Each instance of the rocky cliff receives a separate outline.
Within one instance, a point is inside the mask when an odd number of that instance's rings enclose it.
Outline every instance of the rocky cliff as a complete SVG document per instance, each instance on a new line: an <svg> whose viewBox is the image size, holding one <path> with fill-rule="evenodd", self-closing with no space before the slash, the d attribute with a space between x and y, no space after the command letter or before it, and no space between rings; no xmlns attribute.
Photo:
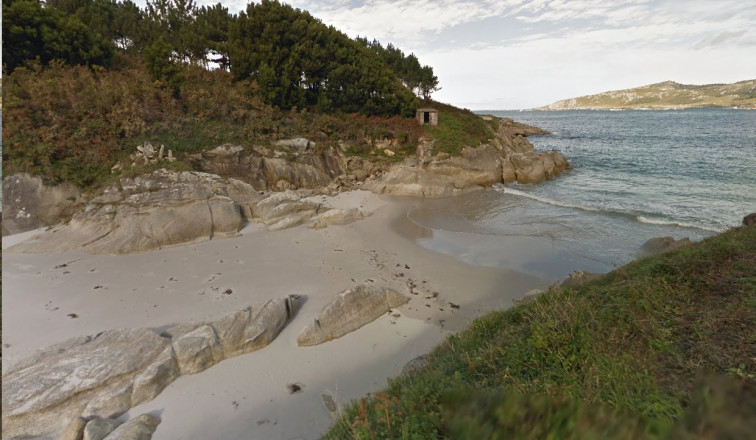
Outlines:
<svg viewBox="0 0 756 440"><path fill-rule="evenodd" d="M381 194L442 197L506 182L534 183L555 177L568 167L566 159L557 151L536 153L525 136L547 132L515 121L485 116L484 120L490 125L493 135L487 143L463 148L459 157L434 151L434 139L420 139L416 154L391 165L390 143L377 141L367 157L349 156L339 147L322 147L305 138L295 138L276 141L270 147L254 146L247 148L237 145L226 144L191 155L187 159L198 172L173 172L162 170L134 178L121 179L98 194L81 194L73 186L47 187L37 178L21 175L9 176L4 181L3 233L17 233L71 219L67 225L14 248L18 251L59 251L78 248L92 253L122 253L137 252L201 240L235 235L246 221L261 221L271 229L281 229L309 222L316 227L359 219L363 215L358 212L343 212L299 199L301 195L291 194L273 197L258 205L263 198L260 191L277 191L302 190L327 194L358 187Z"/></svg>
<svg viewBox="0 0 756 440"><path fill-rule="evenodd" d="M201 171L241 180L251 185L256 189L280 191L290 189L323 187L329 185L338 176L344 174L347 168L347 160L342 151L335 148L318 149L316 144L305 138L295 138L278 141L270 148L255 146L249 149L236 145L225 144L210 150L203 151L189 156L190 162L194 168Z"/></svg>
<svg viewBox="0 0 756 440"><path fill-rule="evenodd" d="M319 148L312 142L303 138L283 140L274 144L274 148L254 147L248 149L235 145L224 145L193 155L192 163L194 167L203 171L241 180L260 190L279 190L328 187L332 190L360 185L364 189L379 193L428 197L442 197L506 182L534 183L553 178L569 167L566 159L557 151L536 153L526 136L547 133L540 129L506 119L485 118L494 126L494 135L488 143L463 149L461 155L452 157L445 153L435 153L433 139L421 139L415 155L398 164L389 164L385 159L394 152L377 144L372 153L373 160L347 156L338 148Z"/></svg>
<svg viewBox="0 0 756 440"><path fill-rule="evenodd" d="M518 182L523 183L535 183L556 177L569 166L563 155L557 151L536 153L526 136L534 134L548 134L543 130L516 122L510 119L502 119L497 122L496 134L488 143L463 149L460 156L452 157L444 153L433 153L433 140L427 140L421 143L416 156L392 167L384 175L366 182L362 187L377 193L410 196L433 197L443 197L450 196L500 183Z"/></svg>

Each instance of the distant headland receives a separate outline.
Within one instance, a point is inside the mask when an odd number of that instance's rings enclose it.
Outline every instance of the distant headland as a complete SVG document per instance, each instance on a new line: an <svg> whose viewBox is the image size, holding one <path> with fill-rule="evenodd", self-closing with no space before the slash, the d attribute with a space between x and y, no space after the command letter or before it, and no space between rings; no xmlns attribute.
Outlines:
<svg viewBox="0 0 756 440"><path fill-rule="evenodd" d="M744 109L756 109L756 79L727 84L689 85L669 81L628 89L606 92L558 101L536 110L566 110L589 109L601 110L616 109L680 109L714 107L732 107Z"/></svg>

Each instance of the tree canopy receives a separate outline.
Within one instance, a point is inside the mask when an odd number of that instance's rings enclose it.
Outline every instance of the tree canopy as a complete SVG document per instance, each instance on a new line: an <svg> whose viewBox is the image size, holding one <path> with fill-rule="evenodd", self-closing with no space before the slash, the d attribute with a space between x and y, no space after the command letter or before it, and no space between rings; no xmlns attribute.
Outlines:
<svg viewBox="0 0 756 440"><path fill-rule="evenodd" d="M366 48L332 27L327 26L307 13L275 1L264 0L259 4L250 4L231 26L229 41L232 74L239 79L252 78L258 82L263 100L282 108L314 108L325 111L339 109L348 112L383 115L398 114L412 115L416 104L414 97L397 79L385 63Z"/></svg>
<svg viewBox="0 0 756 440"><path fill-rule="evenodd" d="M98 34L94 32L75 15L66 14L53 8L44 7L39 0L3 0L3 61L7 74L28 61L37 59L46 64L55 59L59 59L69 64L91 65L96 64L103 65L109 62L113 54L113 47Z"/></svg>
<svg viewBox="0 0 756 440"><path fill-rule="evenodd" d="M376 40L369 41L366 37L358 37L357 41L363 45L376 55L380 57L386 64L397 76L407 88L411 90L424 99L429 100L432 93L436 91L440 90L438 78L434 75L433 70L430 66L421 66L417 57L413 54L405 56L404 52L394 46L390 42L385 48Z"/></svg>
<svg viewBox="0 0 756 440"><path fill-rule="evenodd" d="M418 103L416 96L429 99L432 92L438 89L438 79L429 66L422 66L414 54L407 56L391 44L384 48L376 40L354 39L300 10L274 0L263 0L257 4L249 4L244 12L232 14L220 3L213 6L197 6L194 0L147 0L145 9L141 9L131 0L3 0L4 70L8 75L16 68L37 59L45 66L55 59L69 65L108 66L115 53L141 58L157 86L171 86L178 93L182 70L190 65L229 71L236 80L250 80L258 95L264 102L284 110L296 108L326 112L337 111L370 115L413 115Z"/></svg>

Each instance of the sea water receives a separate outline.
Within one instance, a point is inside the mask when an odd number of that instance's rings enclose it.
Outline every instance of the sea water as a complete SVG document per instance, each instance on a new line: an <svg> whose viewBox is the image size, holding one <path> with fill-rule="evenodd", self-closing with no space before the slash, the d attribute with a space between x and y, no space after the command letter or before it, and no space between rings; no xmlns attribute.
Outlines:
<svg viewBox="0 0 756 440"><path fill-rule="evenodd" d="M697 109L670 111L505 111L485 112L543 128L552 134L528 137L538 151L560 150L573 168L554 180L537 184L508 184L454 198L422 201L409 210L408 219L434 232L417 240L422 245L472 264L516 269L549 279L560 279L575 270L606 272L635 258L648 238L663 236L698 240L740 224L745 215L756 210L756 111L729 109Z"/></svg>

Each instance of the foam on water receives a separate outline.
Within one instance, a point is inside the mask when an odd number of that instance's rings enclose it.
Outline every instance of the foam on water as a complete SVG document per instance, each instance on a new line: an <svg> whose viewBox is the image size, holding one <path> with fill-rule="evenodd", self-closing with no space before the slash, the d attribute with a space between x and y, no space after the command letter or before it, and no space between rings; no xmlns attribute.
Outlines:
<svg viewBox="0 0 756 440"><path fill-rule="evenodd" d="M649 218L642 216L637 216L636 218L639 222L644 223L656 225L660 225L677 226L684 228L699 229L712 232L720 232L720 230L718 229L700 225L696 225L688 223L671 221L659 219L655 219Z"/></svg>
<svg viewBox="0 0 756 440"><path fill-rule="evenodd" d="M721 232L721 230L704 224L697 224L667 220L658 218L652 218L640 215L634 215L630 212L625 212L617 210L595 208L588 206L583 206L566 202L562 202L538 195L525 192L500 184L495 184L494 189L506 194L510 194L531 199L542 203L565 208L569 208L592 212L597 212L612 215L628 216L642 223L658 225L677 226L684 228L697 229L713 232Z"/></svg>
<svg viewBox="0 0 756 440"><path fill-rule="evenodd" d="M586 206L582 206L565 202L561 202L545 197L532 194L499 184L494 185L494 189L503 193L516 195L521 197L525 197L537 201L555 206L578 209L586 211L599 212L602 210Z"/></svg>

